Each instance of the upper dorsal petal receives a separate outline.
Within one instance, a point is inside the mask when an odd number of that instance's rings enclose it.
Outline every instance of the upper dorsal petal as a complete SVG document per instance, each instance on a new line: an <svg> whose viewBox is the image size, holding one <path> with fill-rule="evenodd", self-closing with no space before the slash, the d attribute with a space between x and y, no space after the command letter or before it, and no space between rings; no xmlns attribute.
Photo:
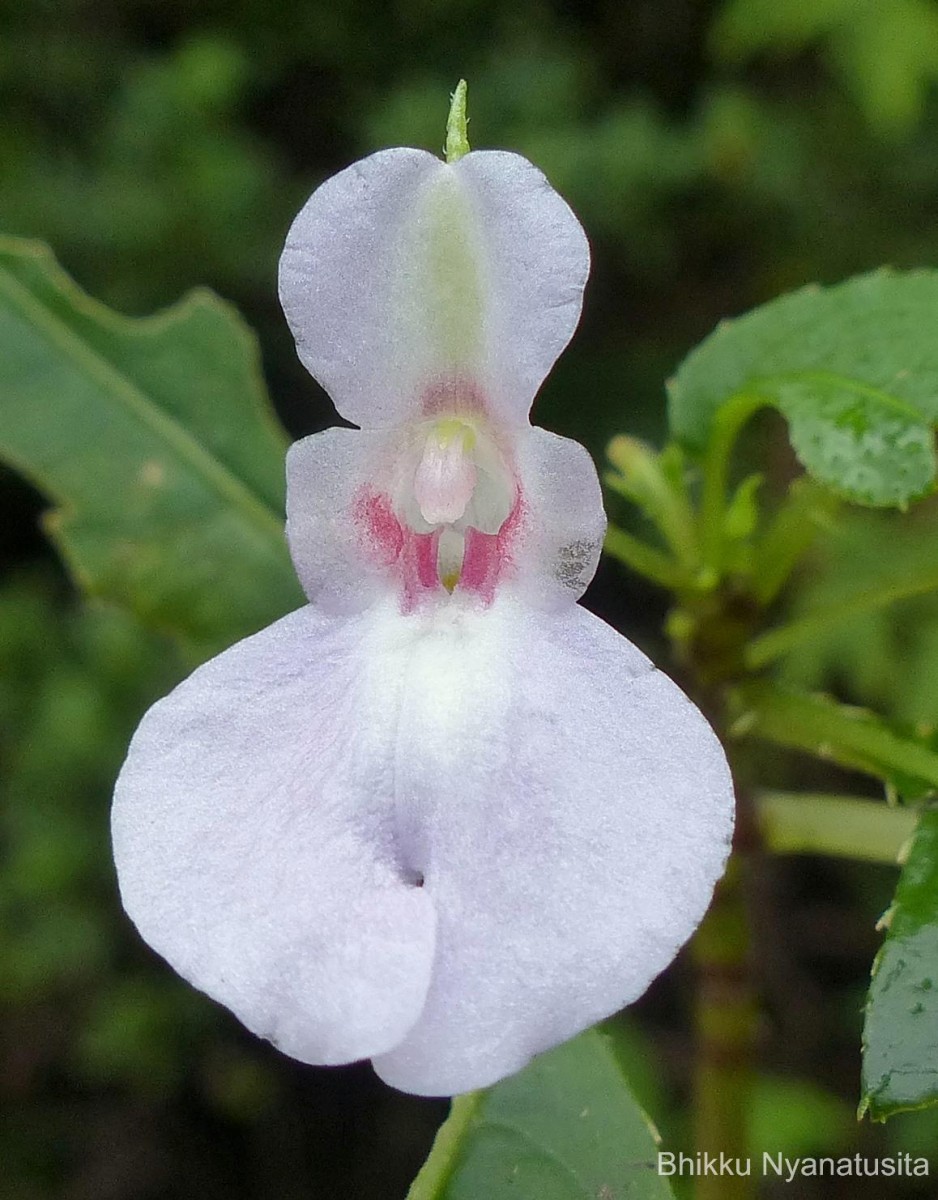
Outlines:
<svg viewBox="0 0 938 1200"><path fill-rule="evenodd" d="M342 416L366 428L409 422L432 410L443 392L447 407L483 407L499 424L523 425L538 387L576 328L589 266L589 245L576 217L539 171L519 155L496 151L473 152L451 165L415 148L378 151L326 181L313 194L290 228L280 266L280 296L303 362L330 394Z"/></svg>

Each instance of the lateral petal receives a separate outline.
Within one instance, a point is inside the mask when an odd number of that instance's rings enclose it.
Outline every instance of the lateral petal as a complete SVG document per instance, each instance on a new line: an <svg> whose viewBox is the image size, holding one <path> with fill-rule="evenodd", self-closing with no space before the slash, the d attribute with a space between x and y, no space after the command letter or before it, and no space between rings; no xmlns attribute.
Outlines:
<svg viewBox="0 0 938 1200"><path fill-rule="evenodd" d="M301 1061L331 1064L372 1056L396 1045L419 1015L428 987L434 948L435 917L431 901L401 858L393 831L392 777L396 720L395 696L383 699L363 663L366 618L328 618L310 607L295 612L204 665L149 711L138 729L116 787L113 815L114 851L123 903L145 939L192 983L231 1009L251 1029Z"/></svg>
<svg viewBox="0 0 938 1200"><path fill-rule="evenodd" d="M401 554L404 534L392 510L385 483L392 454L386 433L335 427L297 441L287 450L286 534L295 569L309 599L325 610L336 612L357 612L368 606L383 587L390 566Z"/></svg>
<svg viewBox="0 0 938 1200"><path fill-rule="evenodd" d="M535 426L519 431L513 446L518 495L515 509L497 535L486 534L472 528L467 536L461 588L491 599L497 589L508 588L519 599L534 608L549 609L570 605L586 590L598 564L607 523L598 476L589 453L581 444Z"/></svg>
<svg viewBox="0 0 938 1200"><path fill-rule="evenodd" d="M702 918L727 857L733 819L732 785L722 748L700 713L673 683L613 629L577 606L537 613L505 598L423 641L411 662L398 749L398 833L410 860L419 864L439 918L434 976L422 1015L397 1048L376 1058L377 1073L397 1088L421 1094L446 1095L483 1087L519 1069L532 1057L636 999L672 958Z"/></svg>
<svg viewBox="0 0 938 1200"><path fill-rule="evenodd" d="M406 611L428 593L444 596L437 569L438 534L426 524L422 533L414 532L398 509L397 501L408 485L413 490L413 475L420 458L412 429L405 427L391 431L330 429L293 444L287 454L287 538L296 571L309 599L325 612L354 614L392 594Z"/></svg>
<svg viewBox="0 0 938 1200"><path fill-rule="evenodd" d="M342 416L366 428L396 425L434 411L481 409L506 424L523 424L538 387L577 326L589 264L588 243L575 216L539 171L518 155L497 151L473 152L451 166L418 149L392 149L373 154L329 179L314 192L289 231L280 266L280 296L302 361L329 393Z"/></svg>

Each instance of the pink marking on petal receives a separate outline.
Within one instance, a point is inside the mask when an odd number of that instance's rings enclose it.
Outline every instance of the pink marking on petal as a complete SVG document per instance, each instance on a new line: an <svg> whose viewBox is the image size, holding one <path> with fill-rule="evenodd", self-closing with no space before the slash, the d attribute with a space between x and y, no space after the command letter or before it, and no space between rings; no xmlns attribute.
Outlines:
<svg viewBox="0 0 938 1200"><path fill-rule="evenodd" d="M493 600L498 571L497 543L499 535L482 533L474 528L469 528L466 532L465 551L458 586L459 590L471 591L477 593L489 604Z"/></svg>
<svg viewBox="0 0 938 1200"><path fill-rule="evenodd" d="M467 528L463 564L457 589L475 592L487 605L493 601L496 588L513 566L512 546L523 525L525 511L520 492L511 513L496 534L483 533L474 528Z"/></svg>
<svg viewBox="0 0 938 1200"><path fill-rule="evenodd" d="M388 578L400 585L401 606L404 613L412 611L426 594L444 591L438 575L438 546L440 533L417 534L401 523L393 512L389 498L363 488L352 505L352 519L358 531L362 550L374 565L391 569Z"/></svg>
<svg viewBox="0 0 938 1200"><path fill-rule="evenodd" d="M416 580L420 587L426 589L433 589L439 587L437 563L439 531L424 535L411 533L407 540L407 552L413 547L413 560L416 571Z"/></svg>
<svg viewBox="0 0 938 1200"><path fill-rule="evenodd" d="M364 551L378 565L387 566L397 561L404 545L404 530L394 513L387 497L363 489L353 502L352 519L360 533Z"/></svg>
<svg viewBox="0 0 938 1200"><path fill-rule="evenodd" d="M418 534L406 529L404 536L404 545L401 560L403 590L402 597L402 608L405 613L412 611L423 597L430 593L444 590L438 576L438 547L440 534L438 530L428 534Z"/></svg>

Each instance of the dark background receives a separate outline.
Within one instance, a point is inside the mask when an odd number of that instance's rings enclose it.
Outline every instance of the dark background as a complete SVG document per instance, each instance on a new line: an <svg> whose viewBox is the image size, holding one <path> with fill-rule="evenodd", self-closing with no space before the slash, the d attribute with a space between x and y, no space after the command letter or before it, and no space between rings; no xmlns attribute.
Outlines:
<svg viewBox="0 0 938 1200"><path fill-rule="evenodd" d="M45 239L89 293L128 314L147 314L203 283L235 302L258 332L273 400L294 436L331 423L331 407L299 365L276 299L276 264L287 227L306 196L325 176L385 144L441 148L448 96L460 75L469 78L472 146L513 148L533 158L577 211L589 234L595 264L580 332L538 400L537 421L585 442L599 461L613 432L664 438L663 379L716 321L808 281L832 282L877 265L934 265L938 259L938 13L931 0L697 3L686 0L438 0L188 3L178 0L23 0L0 10L0 232ZM183 985L139 943L119 909L106 839L110 787L137 717L183 670L173 652L116 610L82 605L39 531L43 500L10 472L0 472L0 767L2 774L0 904L0 1200L166 1200L185 1197L267 1200L403 1197L446 1106L391 1093L363 1066L334 1071L299 1067L244 1033L233 1019ZM930 1151L938 1126L928 1114L856 1132L860 1006L895 872L804 860L760 866L753 891L757 974L765 998L762 1063L751 1128L754 1149L806 1153ZM637 1089L675 1148L686 1145L691 971L682 959L615 1031ZM884 708L926 718L935 691L904 692L891 630L878 626L874 651L862 641L836 659L795 664L804 677ZM606 562L587 603L660 657L664 598ZM909 1186L831 1180L784 1189L785 1197L919 1195ZM763 768L773 783L835 788L845 781L793 760L770 760ZM781 428L768 421L754 439L771 476L781 481L793 468ZM857 554L874 555L881 526L860 523Z"/></svg>

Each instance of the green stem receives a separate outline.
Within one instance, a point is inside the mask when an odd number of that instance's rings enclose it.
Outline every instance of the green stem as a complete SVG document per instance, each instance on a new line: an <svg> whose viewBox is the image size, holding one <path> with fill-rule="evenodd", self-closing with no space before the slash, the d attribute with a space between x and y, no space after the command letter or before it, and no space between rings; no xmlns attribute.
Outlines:
<svg viewBox="0 0 938 1200"><path fill-rule="evenodd" d="M676 564L664 554L617 526L610 524L606 533L604 545L605 551L638 573L669 590L676 591L683 587L686 582L684 575Z"/></svg>
<svg viewBox="0 0 938 1200"><path fill-rule="evenodd" d="M704 571L716 581L719 577L723 552L724 520L730 461L736 441L742 429L756 412L770 402L762 396L752 393L739 393L731 398L716 411L703 466L703 483L700 511L702 552Z"/></svg>
<svg viewBox="0 0 938 1200"><path fill-rule="evenodd" d="M763 843L768 850L780 854L820 854L882 864L895 865L902 849L915 830L919 814L915 810L888 806L874 801L839 795L765 792L756 795L754 804Z"/></svg>
<svg viewBox="0 0 938 1200"><path fill-rule="evenodd" d="M938 567L931 572L886 586L866 588L854 595L780 627L770 630L751 641L744 651L744 663L751 670L758 670L801 643L815 639L832 629L836 629L850 618L882 608L901 600L938 590Z"/></svg>
<svg viewBox="0 0 938 1200"><path fill-rule="evenodd" d="M439 1129L429 1155L415 1178L407 1195L407 1200L436 1200L441 1196L454 1171L463 1148L462 1143L467 1130L474 1120L484 1091L476 1091L453 1097L448 1118Z"/></svg>
<svg viewBox="0 0 938 1200"><path fill-rule="evenodd" d="M749 1154L748 1136L754 1053L757 1029L757 1007L749 971L749 932L743 888L747 860L738 850L731 856L725 876L718 886L710 909L691 943L698 974L695 1010L696 1053L694 1087L695 1149L705 1153L745 1159ZM694 1200L749 1200L755 1193L755 1181L748 1176L699 1176L695 1179Z"/></svg>

